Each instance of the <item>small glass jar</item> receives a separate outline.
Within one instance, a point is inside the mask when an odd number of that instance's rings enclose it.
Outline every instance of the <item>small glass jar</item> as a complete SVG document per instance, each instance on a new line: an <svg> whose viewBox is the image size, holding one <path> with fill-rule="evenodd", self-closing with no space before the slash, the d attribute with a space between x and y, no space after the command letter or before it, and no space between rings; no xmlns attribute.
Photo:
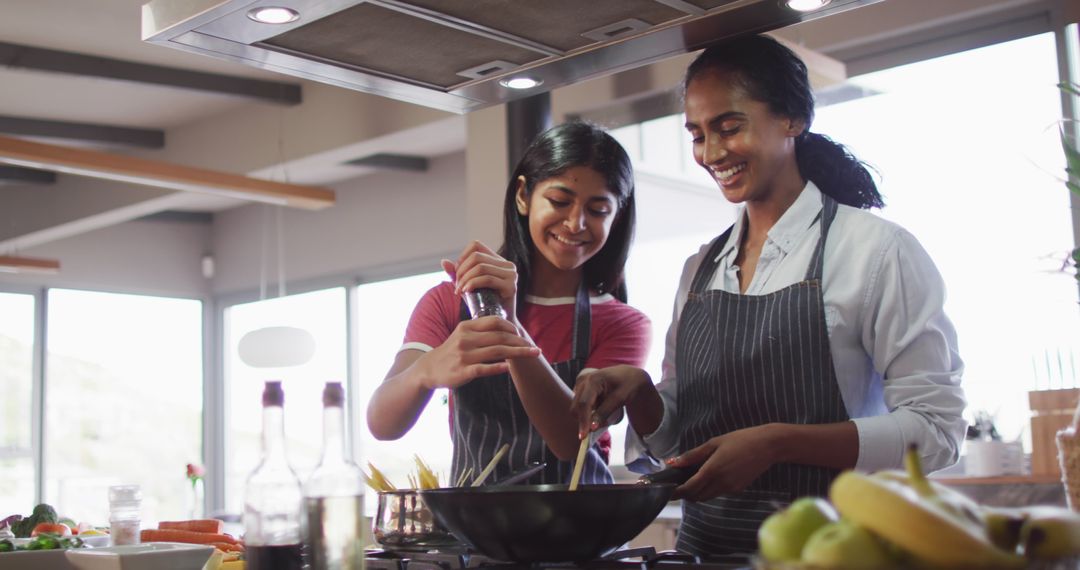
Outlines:
<svg viewBox="0 0 1080 570"><path fill-rule="evenodd" d="M118 485L109 488L110 517L109 515L111 545L128 545L140 543L140 532L141 518L140 511L142 495L139 485Z"/></svg>

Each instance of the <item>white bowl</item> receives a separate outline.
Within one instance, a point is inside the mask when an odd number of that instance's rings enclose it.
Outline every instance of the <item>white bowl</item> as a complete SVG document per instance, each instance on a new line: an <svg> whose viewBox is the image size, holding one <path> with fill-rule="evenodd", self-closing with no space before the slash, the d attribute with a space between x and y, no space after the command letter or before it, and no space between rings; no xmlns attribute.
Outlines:
<svg viewBox="0 0 1080 570"><path fill-rule="evenodd" d="M0 567L4 570L71 570L72 568L65 555L65 551L57 548L52 550L19 551L0 553Z"/></svg>
<svg viewBox="0 0 1080 570"><path fill-rule="evenodd" d="M214 550L214 546L180 543L154 542L145 544L69 550L64 553L71 565L78 570L200 570Z"/></svg>

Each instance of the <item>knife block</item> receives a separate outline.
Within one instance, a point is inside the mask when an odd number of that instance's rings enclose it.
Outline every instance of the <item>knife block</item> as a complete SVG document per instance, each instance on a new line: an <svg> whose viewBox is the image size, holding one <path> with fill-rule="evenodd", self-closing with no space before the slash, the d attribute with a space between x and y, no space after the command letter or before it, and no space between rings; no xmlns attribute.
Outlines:
<svg viewBox="0 0 1080 570"><path fill-rule="evenodd" d="M1041 390L1029 392L1029 405L1031 412L1031 439L1032 443L1031 464L1031 475L1051 475L1057 477L1061 476L1056 439L1057 432L1071 424L1080 396L1080 389L1060 389L1058 390Z"/></svg>

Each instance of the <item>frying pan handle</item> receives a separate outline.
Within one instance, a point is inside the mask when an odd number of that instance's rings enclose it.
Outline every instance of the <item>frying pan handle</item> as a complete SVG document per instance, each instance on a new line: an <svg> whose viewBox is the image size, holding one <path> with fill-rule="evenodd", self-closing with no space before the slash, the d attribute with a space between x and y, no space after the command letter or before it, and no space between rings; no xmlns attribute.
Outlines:
<svg viewBox="0 0 1080 570"><path fill-rule="evenodd" d="M638 479L638 484L674 483L680 485L684 483L699 470L700 465L688 467L675 467L667 468L657 472L643 475Z"/></svg>

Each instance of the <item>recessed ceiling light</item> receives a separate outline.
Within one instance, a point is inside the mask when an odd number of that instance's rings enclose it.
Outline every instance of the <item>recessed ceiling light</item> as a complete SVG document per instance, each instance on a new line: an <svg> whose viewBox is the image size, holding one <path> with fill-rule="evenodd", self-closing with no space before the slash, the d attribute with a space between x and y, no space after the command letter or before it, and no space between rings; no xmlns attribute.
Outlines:
<svg viewBox="0 0 1080 570"><path fill-rule="evenodd" d="M788 7L796 11L805 12L816 10L822 8L830 3L831 0L785 0Z"/></svg>
<svg viewBox="0 0 1080 570"><path fill-rule="evenodd" d="M249 18L260 23L275 24L283 24L292 22L297 20L300 16L298 12L289 8L272 6L266 6L250 10L247 14Z"/></svg>
<svg viewBox="0 0 1080 570"><path fill-rule="evenodd" d="M511 78L500 80L500 84L508 88L519 90L529 89L538 86L542 84L542 80L536 78L525 76L520 76Z"/></svg>

